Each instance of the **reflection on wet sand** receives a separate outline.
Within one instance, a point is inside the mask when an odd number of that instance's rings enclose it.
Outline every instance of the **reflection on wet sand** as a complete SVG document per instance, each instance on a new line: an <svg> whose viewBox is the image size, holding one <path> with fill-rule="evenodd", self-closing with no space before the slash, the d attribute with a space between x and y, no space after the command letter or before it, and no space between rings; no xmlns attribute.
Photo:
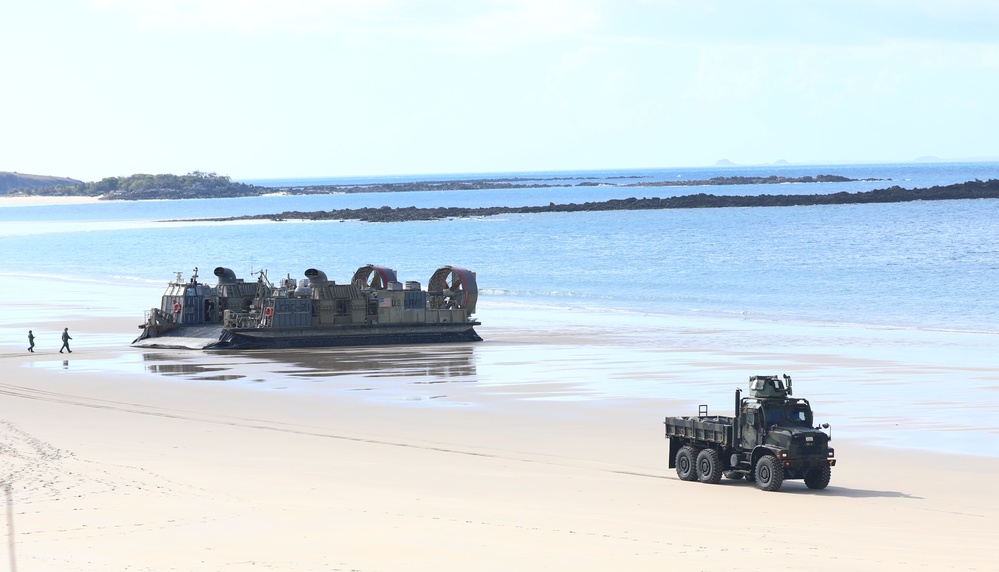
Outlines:
<svg viewBox="0 0 999 572"><path fill-rule="evenodd" d="M466 345L437 345L414 348L391 346L356 348L334 348L254 351L250 352L180 353L143 352L143 359L147 372L171 376L187 376L201 380L233 380L247 377L234 371L249 364L258 370L262 368L269 374L291 379L314 381L341 376L376 378L421 378L410 383L429 384L475 381L474 347Z"/></svg>
<svg viewBox="0 0 999 572"><path fill-rule="evenodd" d="M197 376L201 377L203 374L226 370L226 366L217 366L213 367L198 363L185 363L176 361L176 356L172 356L168 357L161 354L144 354L143 357L145 364L146 370L151 373L169 376ZM226 376L230 379L237 379L243 376Z"/></svg>
<svg viewBox="0 0 999 572"><path fill-rule="evenodd" d="M358 348L332 350L299 350L280 352L265 351L253 354L258 357L292 365L301 369L282 372L299 378L316 378L362 374L367 377L420 377L433 378L417 383L438 383L448 381L471 381L477 373L472 358L474 350L471 346L432 346L416 348L402 347Z"/></svg>

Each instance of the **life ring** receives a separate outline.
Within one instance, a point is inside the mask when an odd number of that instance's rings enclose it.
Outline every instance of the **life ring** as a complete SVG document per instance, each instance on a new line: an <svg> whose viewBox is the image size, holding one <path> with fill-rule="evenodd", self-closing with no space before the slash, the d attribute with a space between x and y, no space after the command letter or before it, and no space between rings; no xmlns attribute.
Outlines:
<svg viewBox="0 0 999 572"><path fill-rule="evenodd" d="M273 314L273 308L271 307L266 307L263 312L265 317L271 317Z"/></svg>
<svg viewBox="0 0 999 572"><path fill-rule="evenodd" d="M173 306L173 311L175 314L179 314L181 312L182 308L181 304L179 302L175 302Z"/></svg>

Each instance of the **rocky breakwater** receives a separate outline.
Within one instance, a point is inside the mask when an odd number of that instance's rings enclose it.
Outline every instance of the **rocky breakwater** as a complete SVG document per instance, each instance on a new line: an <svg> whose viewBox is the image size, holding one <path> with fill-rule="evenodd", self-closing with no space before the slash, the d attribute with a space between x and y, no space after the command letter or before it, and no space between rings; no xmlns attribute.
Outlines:
<svg viewBox="0 0 999 572"><path fill-rule="evenodd" d="M350 209L308 212L288 211L276 214L213 218L207 220L225 221L255 219L272 220L358 220L368 222L394 222L435 220L451 218L483 217L510 214L530 214L535 213L708 208L805 206L969 199L999 199L999 179L984 181L976 180L958 184L919 189L906 189L898 186L855 193L843 192L819 195L785 195L721 196L703 193L665 198L630 198L596 202L559 204L551 203L546 206L498 207L480 207L476 208L456 207L420 208L415 207L393 208L389 207Z"/></svg>

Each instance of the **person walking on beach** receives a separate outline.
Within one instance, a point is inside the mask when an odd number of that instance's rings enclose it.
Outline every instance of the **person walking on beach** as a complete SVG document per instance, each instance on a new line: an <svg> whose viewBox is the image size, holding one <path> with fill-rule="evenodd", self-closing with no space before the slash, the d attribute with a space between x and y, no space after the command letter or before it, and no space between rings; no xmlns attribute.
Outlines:
<svg viewBox="0 0 999 572"><path fill-rule="evenodd" d="M33 353L34 351L34 336L31 330L29 330L28 335L29 344L28 351Z"/></svg>
<svg viewBox="0 0 999 572"><path fill-rule="evenodd" d="M69 347L69 342L72 338L68 335L68 328L64 328L64 332L62 334L62 339L63 343L59 353L63 353L64 349L70 353L72 352Z"/></svg>

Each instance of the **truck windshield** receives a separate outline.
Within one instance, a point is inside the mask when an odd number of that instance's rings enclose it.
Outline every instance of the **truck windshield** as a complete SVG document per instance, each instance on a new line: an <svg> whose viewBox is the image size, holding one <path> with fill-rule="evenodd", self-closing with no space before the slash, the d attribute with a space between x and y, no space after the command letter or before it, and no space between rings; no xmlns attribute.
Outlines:
<svg viewBox="0 0 999 572"><path fill-rule="evenodd" d="M771 406L764 407L764 416L765 426L769 427L773 425L803 427L810 427L812 419L811 412L808 406L803 403L788 403L783 405Z"/></svg>
<svg viewBox="0 0 999 572"><path fill-rule="evenodd" d="M793 426L810 427L812 420L811 411L807 405L800 403L788 404L785 411L788 423Z"/></svg>

